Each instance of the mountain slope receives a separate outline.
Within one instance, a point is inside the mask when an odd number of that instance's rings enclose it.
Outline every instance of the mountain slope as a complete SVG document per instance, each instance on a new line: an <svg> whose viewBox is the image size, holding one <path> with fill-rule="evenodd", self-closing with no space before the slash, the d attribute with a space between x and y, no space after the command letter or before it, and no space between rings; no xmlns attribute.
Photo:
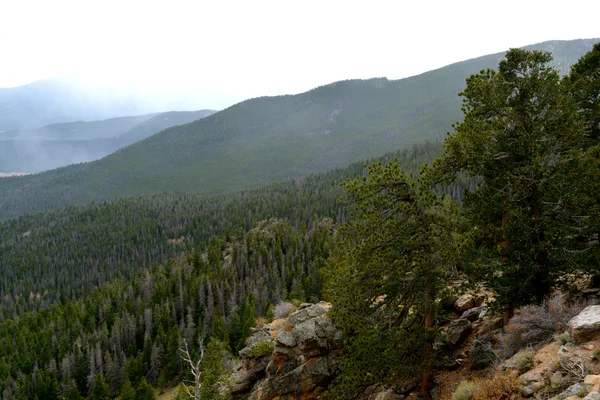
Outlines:
<svg viewBox="0 0 600 400"><path fill-rule="evenodd" d="M62 169L34 176L5 179L0 181L0 218L29 211L51 208L65 204L76 204L165 191L198 191L206 193L217 193L259 186L273 181L299 177L315 172L346 165L355 160L373 157L394 149L410 146L421 141L442 139L453 123L461 118L459 91L463 90L466 77L485 68L496 68L504 52L458 63L414 77L393 81L384 78L338 82L296 95L257 98L245 101L199 121L171 128L96 162ZM587 52L597 40L544 42L527 48L554 51L555 65L563 72L581 56Z"/></svg>
<svg viewBox="0 0 600 400"><path fill-rule="evenodd" d="M137 116L116 118L98 121L83 121L55 124L39 128L19 131L9 131L0 133L0 172L38 172L77 163L87 162L99 159L117 150L154 134L171 126L188 123L212 114L212 109L188 112L170 112Z"/></svg>

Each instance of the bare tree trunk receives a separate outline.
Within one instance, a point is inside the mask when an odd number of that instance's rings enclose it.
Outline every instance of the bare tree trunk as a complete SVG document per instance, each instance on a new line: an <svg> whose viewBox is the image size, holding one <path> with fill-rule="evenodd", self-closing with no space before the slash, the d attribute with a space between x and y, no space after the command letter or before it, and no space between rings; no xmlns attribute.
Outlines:
<svg viewBox="0 0 600 400"><path fill-rule="evenodd" d="M182 385L185 389L187 393L189 398L195 400L201 400L201 396L200 392L201 386L201 363L204 356L204 347L202 343L202 339L199 339L200 357L196 362L193 361L189 352L186 340L184 338L183 340L185 347L179 349L182 354L181 356L184 361L189 365L190 371L194 378L194 382L189 382L193 388L191 390L186 382L182 382Z"/></svg>

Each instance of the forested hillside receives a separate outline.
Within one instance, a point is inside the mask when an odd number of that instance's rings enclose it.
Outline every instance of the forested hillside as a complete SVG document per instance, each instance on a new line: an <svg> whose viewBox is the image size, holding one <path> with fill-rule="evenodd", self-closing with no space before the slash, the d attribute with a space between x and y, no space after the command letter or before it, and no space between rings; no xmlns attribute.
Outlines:
<svg viewBox="0 0 600 400"><path fill-rule="evenodd" d="M3 399L126 399L153 399L153 386L161 388L191 377L190 367L182 360L182 350L191 344L190 360L198 360L205 399L223 399L229 396L224 364L243 347L252 327L281 316L302 302L326 299L334 304L328 317L343 334L343 348L336 347L335 378L314 389L316 395L336 399L357 399L379 387L408 394L400 386L419 386L418 397L432 400L436 371L463 367L446 363L448 355L474 350L452 346L448 320L471 324L467 317L448 315L446 302L458 313L455 295L467 288L486 289L491 312L504 315L496 320L508 326L514 313L536 304L537 309L548 309L546 301L555 291L576 292L584 281L594 282L600 260L600 44L596 44L564 77L551 65L551 53L511 49L495 68L469 75L461 94L464 117L441 144L428 142L362 163L230 194L155 194L62 208L5 220L0 225L0 388ZM476 378L470 399L522 398L519 384L502 385L515 377L499 368L489 380ZM492 347L492 340L503 345L508 332L488 331L476 340L486 340L497 362L502 355ZM270 355L275 350L271 339L248 346L249 358ZM283 345L287 338L261 331L280 346L279 356L294 346ZM281 369L282 361L263 358L262 370ZM551 335L562 332L565 324L546 320ZM561 388L550 382L542 395L554 395ZM579 381L587 374L585 362L576 366ZM159 135L187 132L174 127ZM302 366L291 366L298 374L309 373ZM60 193L49 199L59 205ZM186 127L216 120L208 118ZM299 328L283 325L284 332Z"/></svg>
<svg viewBox="0 0 600 400"><path fill-rule="evenodd" d="M223 341L233 353L242 347L251 327L255 325L255 315L273 314L273 305L286 298L294 298L302 301L320 299L321 285L319 271L328 256L334 226L331 220L323 219L297 229L280 220L269 220L256 225L249 233L213 237L204 255L194 252L146 270L131 281L114 280L91 291L82 299L63 302L38 311L0 322L0 391L4 399L19 398L55 399L60 395L70 399L87 396L107 383L106 396L126 392L128 386L138 387L142 379L146 379L153 385L164 386L173 379L179 379L187 370L180 357L181 339L191 344L202 338Z"/></svg>
<svg viewBox="0 0 600 400"><path fill-rule="evenodd" d="M466 77L483 69L495 67L504 54L499 53L455 64L414 77L393 81L384 78L338 82L292 96L266 97L248 100L196 122L168 129L153 137L115 153L97 162L65 168L37 175L0 181L0 219L28 212L54 208L69 204L83 204L93 201L110 200L127 196L178 191L210 193L222 193L264 185L274 181L297 178L316 172L345 166L357 160L375 157L395 149L408 147L425 140L441 140L454 122L461 120L460 101L458 95ZM594 40L578 40L568 42L552 41L529 47L553 51L557 65L564 71L593 46Z"/></svg>
<svg viewBox="0 0 600 400"><path fill-rule="evenodd" d="M161 263L186 251L205 248L213 236L228 232L247 231L258 221L271 218L283 218L297 228L310 225L317 219L328 217L339 223L345 219L344 205L337 202L342 193L339 182L362 173L362 163L355 163L349 167L315 175L297 181L293 180L272 184L263 188L224 195L205 196L197 194L166 194L138 197L80 207L70 207L44 213L30 215L6 221L0 225L0 292L4 300L0 304L0 320L71 298L77 298L99 284L119 278L126 281L137 274L147 266ZM442 151L438 143L429 143L386 155L385 160L397 157L405 168L415 172L423 162L431 162Z"/></svg>

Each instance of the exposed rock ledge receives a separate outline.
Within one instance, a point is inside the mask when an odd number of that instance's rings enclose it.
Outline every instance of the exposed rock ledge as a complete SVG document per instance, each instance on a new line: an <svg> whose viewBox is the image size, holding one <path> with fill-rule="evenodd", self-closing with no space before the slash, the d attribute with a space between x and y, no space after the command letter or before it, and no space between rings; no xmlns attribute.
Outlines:
<svg viewBox="0 0 600 400"><path fill-rule="evenodd" d="M335 376L341 351L342 341L342 334L328 318L328 312L331 307L329 303L321 302L317 304L302 304L299 309L284 319L275 320L269 325L255 331L248 341L248 346L240 351L241 361L233 372L233 396L238 399L266 400L275 399L314 399L318 397L318 391L325 389Z"/></svg>

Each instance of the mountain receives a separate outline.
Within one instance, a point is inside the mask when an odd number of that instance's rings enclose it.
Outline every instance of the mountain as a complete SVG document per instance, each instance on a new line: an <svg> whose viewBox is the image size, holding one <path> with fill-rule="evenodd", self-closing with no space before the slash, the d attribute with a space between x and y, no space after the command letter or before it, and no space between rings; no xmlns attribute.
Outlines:
<svg viewBox="0 0 600 400"><path fill-rule="evenodd" d="M47 79L22 86L10 88L0 88L0 131L23 130L59 123L83 120L90 121L134 115L142 115L163 112L167 110L196 110L202 108L205 99L183 91L143 91L131 89L126 89L109 84L93 83L63 79Z"/></svg>
<svg viewBox="0 0 600 400"><path fill-rule="evenodd" d="M336 82L301 94L251 99L195 122L170 128L95 162L69 167L32 176L0 179L0 219L32 211L136 195L177 191L219 193L260 186L274 181L300 177L316 172L347 165L356 160L374 157L395 149L408 147L419 142L442 139L453 123L461 118L461 100L457 94L463 89L467 76L487 68L496 68L505 53L498 53L454 64L413 77L397 80L382 78ZM594 45L599 39L543 42L526 48L553 52L555 66L563 73Z"/></svg>
<svg viewBox="0 0 600 400"><path fill-rule="evenodd" d="M38 172L77 163L87 162L99 159L117 150L174 125L183 124L211 115L215 111L209 110L185 112L170 112L137 116L121 117L98 121L80 121L50 125L39 128L16 131L9 131L0 133L0 172Z"/></svg>

